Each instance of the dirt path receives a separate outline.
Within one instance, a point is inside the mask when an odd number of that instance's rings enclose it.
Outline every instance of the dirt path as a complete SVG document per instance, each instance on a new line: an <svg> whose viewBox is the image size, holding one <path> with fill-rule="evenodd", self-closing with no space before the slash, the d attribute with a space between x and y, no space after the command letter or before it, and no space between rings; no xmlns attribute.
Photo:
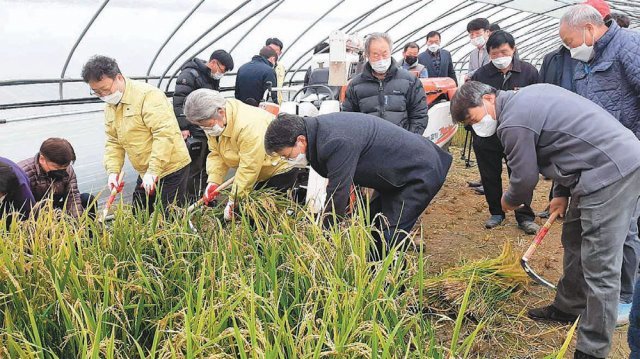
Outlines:
<svg viewBox="0 0 640 359"><path fill-rule="evenodd" d="M456 265L462 260L477 260L482 258L495 257L499 255L505 242L510 241L516 251L524 253L533 238L518 229L513 213L508 214L504 225L492 230L484 230L484 222L489 215L484 196L477 195L466 183L467 179L476 181L479 177L477 167L465 168L464 161L460 160L460 149L452 148L454 162L446 183L423 217L424 228L428 228L426 240L432 270L436 271ZM569 330L569 326L543 324L532 321L526 317L526 310L550 303L555 292L538 285L531 285L499 310L505 313L504 318L498 317L484 340L479 338L479 355L484 358L540 358L559 349ZM556 223L551 229L544 242L531 260L531 265L544 277L555 283L561 274L563 249L560 242L561 223ZM610 358L628 358L629 352L626 340L627 326L616 330L613 347ZM545 208L551 183L541 179L536 190L532 207L537 212ZM505 190L507 185L506 167L503 174ZM538 218L537 222L542 225L544 222Z"/></svg>

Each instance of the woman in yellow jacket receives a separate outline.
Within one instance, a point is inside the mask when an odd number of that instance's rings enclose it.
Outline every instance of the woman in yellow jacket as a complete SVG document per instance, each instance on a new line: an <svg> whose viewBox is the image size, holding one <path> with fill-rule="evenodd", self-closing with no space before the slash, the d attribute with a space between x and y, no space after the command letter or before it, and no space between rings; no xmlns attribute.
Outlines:
<svg viewBox="0 0 640 359"><path fill-rule="evenodd" d="M208 184L203 199L207 204L218 196L217 188L230 168L237 168L230 197L224 212L225 219L230 220L233 214L235 200L247 195L255 188L270 187L285 192L294 186L303 169L294 168L281 158L267 155L264 146L264 138L267 127L274 117L268 112L259 108L247 105L236 99L226 99L217 91L206 89L198 89L187 97L184 108L184 112L188 120L201 127L207 136L210 152L207 161Z"/></svg>
<svg viewBox="0 0 640 359"><path fill-rule="evenodd" d="M121 188L121 179L117 177L123 167L125 154L139 175L133 199L135 205L145 207L148 202L152 212L157 185L161 201L164 206L175 201L180 206L185 200L188 177L188 165L191 161L172 108L164 93L152 85L126 78L122 75L115 60L108 57L98 55L91 58L84 66L82 72L83 80L89 84L91 91L107 104L104 111L106 139L104 159L105 166L109 174L108 185L110 189Z"/></svg>

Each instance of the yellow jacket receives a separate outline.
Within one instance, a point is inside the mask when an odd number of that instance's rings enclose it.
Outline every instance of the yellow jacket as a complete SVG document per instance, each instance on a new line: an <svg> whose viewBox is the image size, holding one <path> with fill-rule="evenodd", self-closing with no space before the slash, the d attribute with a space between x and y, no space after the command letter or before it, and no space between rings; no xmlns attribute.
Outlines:
<svg viewBox="0 0 640 359"><path fill-rule="evenodd" d="M219 137L208 136L208 141L210 152L207 158L207 164L208 182L220 184L230 168L237 168L231 194L232 198L245 196L250 193L256 183L267 180L275 175L288 171L291 167L278 157L267 156L264 145L264 138L268 125L274 118L272 114L259 108L247 105L236 99L227 99L225 107L227 124Z"/></svg>
<svg viewBox="0 0 640 359"><path fill-rule="evenodd" d="M191 162L189 155L172 108L164 93L157 88L146 83L125 78L126 86L121 102L117 105L107 104L105 110L105 124L106 140L104 160L105 167L109 173L119 173L124 163L125 152L135 170L142 176L146 173L151 173L161 178L183 168Z"/></svg>

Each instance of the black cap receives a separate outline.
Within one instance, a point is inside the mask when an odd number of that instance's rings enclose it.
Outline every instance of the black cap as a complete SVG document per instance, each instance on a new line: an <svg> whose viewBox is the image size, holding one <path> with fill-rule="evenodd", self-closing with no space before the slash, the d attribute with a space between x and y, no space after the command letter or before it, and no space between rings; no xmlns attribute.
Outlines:
<svg viewBox="0 0 640 359"><path fill-rule="evenodd" d="M232 56L224 50L218 49L220 50L215 50L211 55L209 61L214 60L214 59L221 63L225 68L226 71L232 71L234 67L234 64Z"/></svg>

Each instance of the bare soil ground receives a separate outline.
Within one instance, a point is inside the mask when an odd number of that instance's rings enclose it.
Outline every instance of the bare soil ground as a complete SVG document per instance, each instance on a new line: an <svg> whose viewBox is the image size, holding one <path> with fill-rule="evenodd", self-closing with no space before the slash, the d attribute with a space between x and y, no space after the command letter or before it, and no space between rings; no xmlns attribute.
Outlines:
<svg viewBox="0 0 640 359"><path fill-rule="evenodd" d="M450 148L455 160L445 185L429 207L422 219L431 271L435 272L454 266L462 261L472 261L499 256L505 242L510 242L515 251L524 253L533 238L518 229L513 213L509 213L503 225L493 230L485 230L484 223L489 215L484 196L478 195L467 185L466 181L480 179L477 167L465 168L464 161L460 159L461 148ZM559 350L571 327L537 322L526 317L526 310L549 304L553 299L555 292L540 285L532 284L504 303L499 312L476 341L476 354L482 358L540 358ZM563 249L560 241L561 223L555 223L530 262L534 269L555 284L561 274ZM626 339L627 326L616 329L610 358L628 358L629 352ZM546 208L551 182L541 179L534 195L533 210L539 212ZM442 337L447 338L450 326L442 325ZM504 190L507 186L506 167L503 172ZM566 357L572 357L575 338ZM537 222L541 225L545 222L538 218Z"/></svg>

